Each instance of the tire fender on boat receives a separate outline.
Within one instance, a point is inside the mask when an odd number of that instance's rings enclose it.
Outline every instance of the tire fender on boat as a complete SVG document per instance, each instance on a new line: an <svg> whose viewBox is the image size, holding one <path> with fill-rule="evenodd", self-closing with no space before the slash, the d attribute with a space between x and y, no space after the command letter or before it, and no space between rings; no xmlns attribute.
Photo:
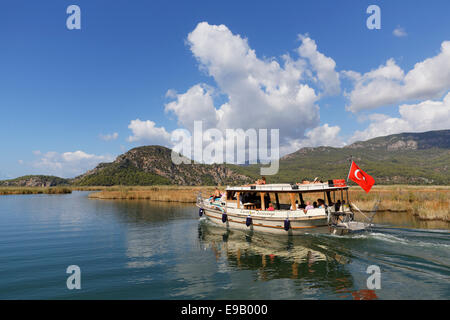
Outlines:
<svg viewBox="0 0 450 320"><path fill-rule="evenodd" d="M249 214L249 216L247 216L246 221L246 226L249 227L252 225L252 218Z"/></svg>
<svg viewBox="0 0 450 320"><path fill-rule="evenodd" d="M289 219L285 219L284 224L284 229L285 231L289 231L290 227L291 229L290 221Z"/></svg>
<svg viewBox="0 0 450 320"><path fill-rule="evenodd" d="M227 215L228 214L224 213L222 215L222 221L223 223L227 222Z"/></svg>
<svg viewBox="0 0 450 320"><path fill-rule="evenodd" d="M201 218L204 212L204 209L203 208L199 208L199 215Z"/></svg>

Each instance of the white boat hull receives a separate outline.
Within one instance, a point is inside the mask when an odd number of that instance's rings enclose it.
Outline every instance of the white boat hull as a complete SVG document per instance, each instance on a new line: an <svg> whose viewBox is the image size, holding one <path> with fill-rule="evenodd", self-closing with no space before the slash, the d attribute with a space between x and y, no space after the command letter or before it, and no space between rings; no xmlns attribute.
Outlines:
<svg viewBox="0 0 450 320"><path fill-rule="evenodd" d="M236 229L270 233L274 234L295 235L299 235L307 233L329 233L330 231L327 220L327 216L299 217L289 217L290 228L285 230L285 218L274 218L260 217L256 214L250 215L252 219L252 223L248 226L246 225L248 214L231 213L229 212L226 213L226 221L223 223L223 213L220 209L210 208L203 208L203 213L211 222L228 229Z"/></svg>

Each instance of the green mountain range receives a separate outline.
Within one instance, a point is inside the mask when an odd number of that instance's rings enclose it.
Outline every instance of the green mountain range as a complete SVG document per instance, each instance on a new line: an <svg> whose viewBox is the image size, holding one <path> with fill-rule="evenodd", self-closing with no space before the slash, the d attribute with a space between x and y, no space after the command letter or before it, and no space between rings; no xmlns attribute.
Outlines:
<svg viewBox="0 0 450 320"><path fill-rule="evenodd" d="M322 180L326 180L347 177L351 158L366 172L374 177L377 184L427 184L450 185L450 130L441 130L422 133L405 133L379 137L365 141L359 141L341 148L327 147L304 148L280 158L280 168L277 175L265 177L269 183L296 182L306 179L311 180L317 177ZM260 177L259 170L261 165L249 165L245 166L217 164L184 164L176 165L172 162L170 149L160 146L143 146L131 150L119 156L112 163L101 163L95 168L73 179L67 179L45 176L27 176L10 180L0 181L0 185L33 185L32 181L47 185L69 184L84 186L138 185L159 185L163 184L186 185L218 185L239 184L251 182Z"/></svg>
<svg viewBox="0 0 450 320"><path fill-rule="evenodd" d="M450 184L450 130L444 130L421 133L404 133L380 137L365 141L359 141L342 148L324 147L304 148L280 158L280 169L278 175L269 178L271 183L299 181L306 178L310 180L316 177L325 180L347 177L350 166L351 157L363 170L373 176L377 184L433 184L446 185ZM257 168L250 166L245 168L241 173L254 174L258 172Z"/></svg>

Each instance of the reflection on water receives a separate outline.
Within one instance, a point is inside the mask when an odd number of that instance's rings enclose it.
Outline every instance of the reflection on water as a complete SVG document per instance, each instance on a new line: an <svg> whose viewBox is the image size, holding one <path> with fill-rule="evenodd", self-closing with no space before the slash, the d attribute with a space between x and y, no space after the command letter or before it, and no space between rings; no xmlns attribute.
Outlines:
<svg viewBox="0 0 450 320"><path fill-rule="evenodd" d="M241 270L249 270L254 271L254 281L269 281L277 279L294 279L297 292L307 295L312 295L319 290L331 291L342 298L347 298L352 296L356 299L373 299L377 297L373 290L367 290L361 293L357 290L351 290L354 286L352 275L344 266L352 261L349 252L338 246L329 247L331 244L314 236L290 237L282 237L274 235L237 231L227 231L222 228L213 225L204 219L199 225L198 233L202 248L213 250L217 263L224 257L227 261L227 266Z"/></svg>
<svg viewBox="0 0 450 320"><path fill-rule="evenodd" d="M351 236L309 235L290 237L226 230L199 219L196 206L142 200L116 201L90 200L85 192L75 192L68 195L28 195L0 197L0 299L236 299L431 299L448 299L450 295L450 239L448 230L420 230L413 226L415 222L398 214L380 215L377 226L372 232ZM66 290L66 267L73 264L79 265L82 271L82 290ZM367 267L376 264L382 269L382 289L373 291L366 289Z"/></svg>

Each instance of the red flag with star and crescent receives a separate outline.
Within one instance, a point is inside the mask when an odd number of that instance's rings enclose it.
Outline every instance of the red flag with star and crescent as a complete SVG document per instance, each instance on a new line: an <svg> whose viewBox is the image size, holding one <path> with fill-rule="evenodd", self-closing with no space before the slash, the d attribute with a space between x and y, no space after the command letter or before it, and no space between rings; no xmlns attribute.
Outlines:
<svg viewBox="0 0 450 320"><path fill-rule="evenodd" d="M356 183L361 186L361 188L365 190L367 194L375 183L375 181L373 177L363 171L357 166L355 162L352 161L351 167L349 173L348 178Z"/></svg>

